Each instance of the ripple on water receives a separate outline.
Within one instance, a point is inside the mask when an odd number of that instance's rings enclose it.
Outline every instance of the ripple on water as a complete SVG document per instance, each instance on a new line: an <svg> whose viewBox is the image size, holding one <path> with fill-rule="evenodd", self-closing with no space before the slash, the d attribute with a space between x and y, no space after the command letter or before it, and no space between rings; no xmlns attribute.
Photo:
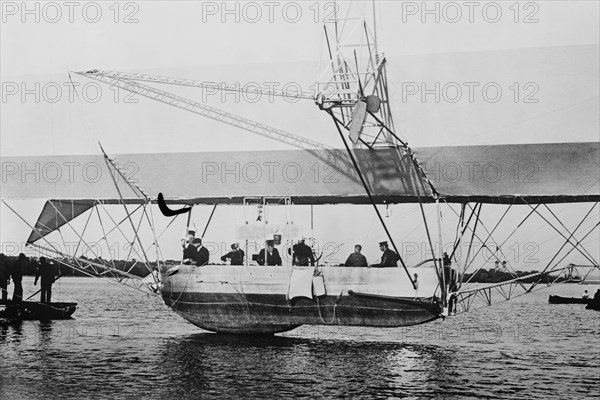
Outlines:
<svg viewBox="0 0 600 400"><path fill-rule="evenodd" d="M592 398L600 391L598 376L600 314L576 306L548 305L546 293L540 292L504 305L420 326L401 329L306 327L278 336L242 338L205 333L167 310L158 299L146 297L101 281L76 278L64 280L56 294L56 301L78 300L79 307L73 320L44 323L28 321L18 325L0 325L0 398L77 398L142 397L151 399L176 398L313 398L317 397L450 399L481 398L515 399Z"/></svg>

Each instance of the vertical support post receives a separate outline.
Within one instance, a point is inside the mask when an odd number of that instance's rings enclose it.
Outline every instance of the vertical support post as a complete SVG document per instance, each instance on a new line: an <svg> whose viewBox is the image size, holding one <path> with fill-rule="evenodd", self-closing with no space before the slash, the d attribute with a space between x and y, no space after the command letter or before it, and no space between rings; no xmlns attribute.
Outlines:
<svg viewBox="0 0 600 400"><path fill-rule="evenodd" d="M448 291L448 283L446 280L445 267L443 257L443 244L441 220L441 211L440 209L439 198L436 198L436 205L437 221L439 237L439 256L441 268L441 286L442 304L444 309L444 313L447 314L448 301L447 297Z"/></svg>
<svg viewBox="0 0 600 400"><path fill-rule="evenodd" d="M386 234L398 256L401 263L414 289L416 290L416 285L409 273L403 259L402 258L397 247L377 206L365 179L355 158L352 152L349 147L347 142L344 136L334 115L329 110L329 112L332 117L349 156L359 177L373 207L386 233Z"/></svg>

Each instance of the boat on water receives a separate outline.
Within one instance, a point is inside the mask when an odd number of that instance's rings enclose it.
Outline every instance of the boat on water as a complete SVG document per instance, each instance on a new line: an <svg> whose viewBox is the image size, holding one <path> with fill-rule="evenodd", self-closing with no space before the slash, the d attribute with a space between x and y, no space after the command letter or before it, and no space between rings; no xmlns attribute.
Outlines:
<svg viewBox="0 0 600 400"><path fill-rule="evenodd" d="M18 302L8 301L0 302L0 306L4 306L4 309L0 309L0 319L17 320L55 320L70 319L77 307L77 303L69 302L55 302L45 303L26 301Z"/></svg>
<svg viewBox="0 0 600 400"><path fill-rule="evenodd" d="M18 174L10 174L0 201L32 229L26 245L38 252L51 255L54 261L87 275L111 277L133 289L160 294L166 305L190 322L212 332L252 334L285 332L301 325L400 327L420 324L511 298L537 288L553 274L564 271L551 261L541 272L519 277L515 265L506 265L514 279L471 289L462 281L469 266L480 270L492 258L499 262L503 253L501 244L491 256L483 259L480 251L495 240L480 219L483 205L508 206L496 228L513 205L533 208L516 227L515 231L534 212L559 233L565 226L546 204L581 202L595 203L578 225L582 225L600 201L598 186L598 143L534 144L425 148L414 151L396 132L387 84L386 59L376 46L376 38L362 19L348 18L358 23L355 36L340 43L337 25L342 20L334 17L335 31L324 29L330 60L313 93L299 92L291 98L309 100L330 117L342 146L332 146L160 89L165 85L215 89L204 81L95 69L80 71L77 75L284 143L300 150L121 155L109 157L100 144L101 154L91 156L90 163L99 167L98 181L63 180L51 185L26 185ZM195 225L192 216L194 206L213 206L199 239L213 240L207 232L216 208L243 207L243 222L229 236L245 249L238 265L204 265L210 258L186 266L187 242L180 265L168 266L158 241L179 215L186 215L185 232ZM376 263L397 268L362 267L340 267L322 258L325 246L334 245L333 256L345 243L330 242L320 248L315 238L314 224L334 223L340 235L327 241L347 236L371 246L386 238L400 263ZM413 203L419 206L427 255L412 266L402 257L409 252L396 239L405 227L388 218L389 206ZM384 233L376 234L351 218L330 214L322 221L313 217L313 206L338 205L371 205ZM292 258L266 265L254 263L271 242L289 250L300 237L309 239L313 267ZM3 198L19 200L33 196L47 200L34 226ZM500 172L514 170L515 164L536 166L529 176L543 170L542 177L522 179L499 172L496 180L488 177L488 165ZM100 257L103 246L112 255L111 241L128 243L126 267ZM468 160L469 172L452 179L439 179L431 166L458 166ZM292 208L310 206L310 219L302 226L294 221ZM72 250L61 233L62 226L76 232L81 245ZM444 225L456 218L452 247L444 248ZM566 245L582 248L581 240L571 241L575 231L567 233L553 260ZM70 221L88 214L86 223L76 230ZM288 93L260 89L255 93L289 97ZM56 247L48 235L57 235L68 252ZM543 216L541 204L562 226ZM217 90L249 92L226 85ZM10 159L14 165L29 165L22 159ZM571 263L569 277L578 276ZM462 260L460 248L468 245ZM443 218L442 207L452 216ZM590 268L600 269L592 259ZM135 176L125 166L134 166ZM422 266L425 257L432 266Z"/></svg>
<svg viewBox="0 0 600 400"><path fill-rule="evenodd" d="M579 284L583 282L582 278L578 276L574 277L571 277L564 281L566 282L563 283L574 283Z"/></svg>
<svg viewBox="0 0 600 400"><path fill-rule="evenodd" d="M170 269L163 276L161 292L165 304L194 325L213 332L240 334L267 334L287 331L302 325L332 325L386 327L399 327L421 324L440 318L442 310L440 302L434 295L436 284L434 269L420 270L422 284L419 290L428 296L415 299L415 291L409 281L403 276L404 271L398 268L263 266L252 267L212 265L200 266L182 265Z"/></svg>
<svg viewBox="0 0 600 400"><path fill-rule="evenodd" d="M593 299L587 304L586 309L597 310L595 311L600 311L600 289L598 289L595 294Z"/></svg>
<svg viewBox="0 0 600 400"><path fill-rule="evenodd" d="M549 298L548 302L552 304L588 304L592 302L592 298L572 297L564 297L556 295L550 295Z"/></svg>

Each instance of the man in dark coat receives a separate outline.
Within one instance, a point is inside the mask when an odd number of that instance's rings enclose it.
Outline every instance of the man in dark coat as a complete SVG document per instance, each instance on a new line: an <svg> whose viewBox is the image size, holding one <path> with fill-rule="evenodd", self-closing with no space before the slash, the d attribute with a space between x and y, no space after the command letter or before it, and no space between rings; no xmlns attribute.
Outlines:
<svg viewBox="0 0 600 400"><path fill-rule="evenodd" d="M14 301L21 302L23 293L22 283L23 271L24 264L26 263L27 258L22 252L18 258L12 266L11 274L14 286L14 288L12 300Z"/></svg>
<svg viewBox="0 0 600 400"><path fill-rule="evenodd" d="M366 258L361 254L362 246L358 244L354 246L354 251L348 258L345 263L345 266L350 267L364 267L368 266L368 264Z"/></svg>
<svg viewBox="0 0 600 400"><path fill-rule="evenodd" d="M34 285L37 285L38 278L41 278L41 303L51 303L51 287L56 279L56 273L52 264L48 263L45 257L40 257L40 264L36 273L36 276L34 281Z"/></svg>
<svg viewBox="0 0 600 400"><path fill-rule="evenodd" d="M227 258L231 260L230 265L243 265L244 258L244 254L245 255L243 250L239 249L239 244L234 242L231 246L232 251L229 252L221 257L221 261L226 262Z"/></svg>
<svg viewBox="0 0 600 400"><path fill-rule="evenodd" d="M310 261L310 266L314 266L315 259L313 253L312 248L305 244L305 239L303 239L298 243L292 246L293 254L292 265L304 266L308 266Z"/></svg>
<svg viewBox="0 0 600 400"><path fill-rule="evenodd" d="M372 266L375 267L397 267L397 262L399 258L398 254L393 251L394 250L389 249L387 241L379 242L380 250L383 251L380 263Z"/></svg>
<svg viewBox="0 0 600 400"><path fill-rule="evenodd" d="M3 252L0 256L0 292L1 297L0 298L6 302L8 293L7 291L8 281L10 277L10 266L7 258Z"/></svg>
<svg viewBox="0 0 600 400"><path fill-rule="evenodd" d="M183 264L192 264L197 257L197 253L196 246L194 246L193 242L195 239L195 231L191 230L188 232L187 239L182 239L183 255Z"/></svg>
<svg viewBox="0 0 600 400"><path fill-rule="evenodd" d="M195 247L196 251L196 255L194 259L196 265L199 266L203 266L208 264L209 262L209 252L206 247L205 248L202 244L202 239L198 238L193 239L193 244Z"/></svg>
<svg viewBox="0 0 600 400"><path fill-rule="evenodd" d="M282 261L278 251L274 246L274 240L267 240L267 247L265 250L264 248L260 250L257 261L259 265L263 265L274 266L274 265L278 266L282 266Z"/></svg>

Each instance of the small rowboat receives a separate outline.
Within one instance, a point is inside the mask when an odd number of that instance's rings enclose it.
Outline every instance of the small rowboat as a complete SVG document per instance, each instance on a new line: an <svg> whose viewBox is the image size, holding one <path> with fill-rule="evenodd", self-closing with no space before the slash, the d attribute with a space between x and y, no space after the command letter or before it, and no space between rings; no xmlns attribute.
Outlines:
<svg viewBox="0 0 600 400"><path fill-rule="evenodd" d="M0 318L16 320L50 320L69 319L75 311L77 307L77 303L65 302L57 302L45 303L25 301L19 302L6 301L2 303L5 307L4 310L0 310Z"/></svg>
<svg viewBox="0 0 600 400"><path fill-rule="evenodd" d="M589 304L592 300L591 298L563 297L555 295L550 295L549 298L549 303L556 304Z"/></svg>

